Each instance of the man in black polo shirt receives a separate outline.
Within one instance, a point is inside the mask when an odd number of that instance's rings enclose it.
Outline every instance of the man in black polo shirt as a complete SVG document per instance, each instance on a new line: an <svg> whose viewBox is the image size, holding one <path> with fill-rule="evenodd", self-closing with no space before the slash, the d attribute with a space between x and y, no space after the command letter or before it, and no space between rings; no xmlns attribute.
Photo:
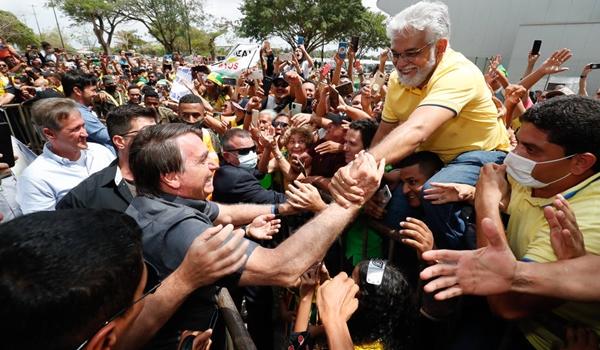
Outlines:
<svg viewBox="0 0 600 350"><path fill-rule="evenodd" d="M146 108L136 105L125 105L116 108L108 114L107 121L108 131L118 156L108 167L92 175L75 187L56 204L56 209L82 208L111 209L124 212L135 195L135 188L133 175L129 167L129 152L130 146L138 132L144 127L157 124L155 110L151 108Z"/></svg>

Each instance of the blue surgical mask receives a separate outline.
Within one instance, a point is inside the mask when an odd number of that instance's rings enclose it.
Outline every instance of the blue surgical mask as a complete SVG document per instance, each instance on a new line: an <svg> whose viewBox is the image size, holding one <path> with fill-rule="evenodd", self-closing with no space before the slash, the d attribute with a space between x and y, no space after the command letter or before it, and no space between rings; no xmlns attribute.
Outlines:
<svg viewBox="0 0 600 350"><path fill-rule="evenodd" d="M255 151L251 151L247 154L243 155L238 155L238 159L240 163L239 165L241 168L252 169L256 168L258 159L257 153Z"/></svg>

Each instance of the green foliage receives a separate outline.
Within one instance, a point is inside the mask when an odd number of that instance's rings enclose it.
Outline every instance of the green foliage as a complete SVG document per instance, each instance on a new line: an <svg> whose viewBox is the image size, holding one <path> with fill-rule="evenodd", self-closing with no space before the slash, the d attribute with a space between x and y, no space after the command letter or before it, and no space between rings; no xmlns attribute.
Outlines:
<svg viewBox="0 0 600 350"><path fill-rule="evenodd" d="M52 0L51 4L58 6L70 17L78 24L91 24L98 42L102 47L105 54L110 54L110 47L115 30L117 26L127 20L118 10L126 3L119 0Z"/></svg>
<svg viewBox="0 0 600 350"><path fill-rule="evenodd" d="M359 36L359 48L357 54L359 57L371 49L378 49L390 46L390 43L386 33L386 26L387 16L381 13L377 13L370 11L365 11L361 19L361 23L357 30L350 31L351 36Z"/></svg>
<svg viewBox="0 0 600 350"><path fill-rule="evenodd" d="M61 48L62 46L60 36L57 29L55 28L47 32L43 32L41 37L41 41L44 41L50 43L52 47L57 48ZM65 45L65 49L69 52L76 52L75 48L71 45L71 38L68 34L62 33L63 39Z"/></svg>
<svg viewBox="0 0 600 350"><path fill-rule="evenodd" d="M120 9L120 13L127 17L128 19L140 22L147 28L148 32L162 44L167 52L172 52L177 48L175 44L179 36L183 35L187 38L188 29L192 21L199 21L203 18L200 16L201 8L200 0L127 0L126 5Z"/></svg>
<svg viewBox="0 0 600 350"><path fill-rule="evenodd" d="M1 36L10 43L17 45L21 48L25 48L26 45L32 44L39 45L39 39L29 27L23 23L13 14L11 12L0 10L0 36Z"/></svg>
<svg viewBox="0 0 600 350"><path fill-rule="evenodd" d="M146 41L141 38L137 33L137 30L120 30L115 33L115 38L117 41L118 46L117 46L119 50L130 50L132 49L138 51L144 46L146 45Z"/></svg>
<svg viewBox="0 0 600 350"><path fill-rule="evenodd" d="M305 37L305 47L309 52L324 44L343 38L348 38L350 33L362 28L364 22L364 15L367 11L363 6L360 0L349 0L342 2L335 0L244 0L240 9L244 17L240 22L239 31L243 35L260 41L272 36L278 36L282 38L292 46L295 45L297 35Z"/></svg>

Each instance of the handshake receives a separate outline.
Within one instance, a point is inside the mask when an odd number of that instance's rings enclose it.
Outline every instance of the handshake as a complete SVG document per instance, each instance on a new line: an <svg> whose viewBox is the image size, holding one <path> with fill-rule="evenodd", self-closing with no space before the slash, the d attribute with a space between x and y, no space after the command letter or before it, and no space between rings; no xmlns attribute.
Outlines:
<svg viewBox="0 0 600 350"><path fill-rule="evenodd" d="M338 170L332 179L329 186L329 190L334 200L341 206L345 208L352 206L358 206L360 207L366 203L378 189L384 172L385 164L385 159L381 159L378 163L373 156L365 151L361 151L354 160L344 167Z"/></svg>

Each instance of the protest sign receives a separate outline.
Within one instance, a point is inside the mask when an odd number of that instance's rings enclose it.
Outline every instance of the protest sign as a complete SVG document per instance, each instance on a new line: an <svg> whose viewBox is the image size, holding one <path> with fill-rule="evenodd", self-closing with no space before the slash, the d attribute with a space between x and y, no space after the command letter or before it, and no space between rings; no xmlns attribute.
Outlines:
<svg viewBox="0 0 600 350"><path fill-rule="evenodd" d="M215 64L210 66L211 71L219 73L228 78L238 78L243 70L255 66L258 62L260 55L259 56L260 45L256 44L239 44L231 50L224 60Z"/></svg>
<svg viewBox="0 0 600 350"><path fill-rule="evenodd" d="M169 97L174 101L179 102L179 100L182 96L192 93L188 87L189 86L193 86L192 77L192 71L190 67L178 67L176 74L175 80L172 85Z"/></svg>

